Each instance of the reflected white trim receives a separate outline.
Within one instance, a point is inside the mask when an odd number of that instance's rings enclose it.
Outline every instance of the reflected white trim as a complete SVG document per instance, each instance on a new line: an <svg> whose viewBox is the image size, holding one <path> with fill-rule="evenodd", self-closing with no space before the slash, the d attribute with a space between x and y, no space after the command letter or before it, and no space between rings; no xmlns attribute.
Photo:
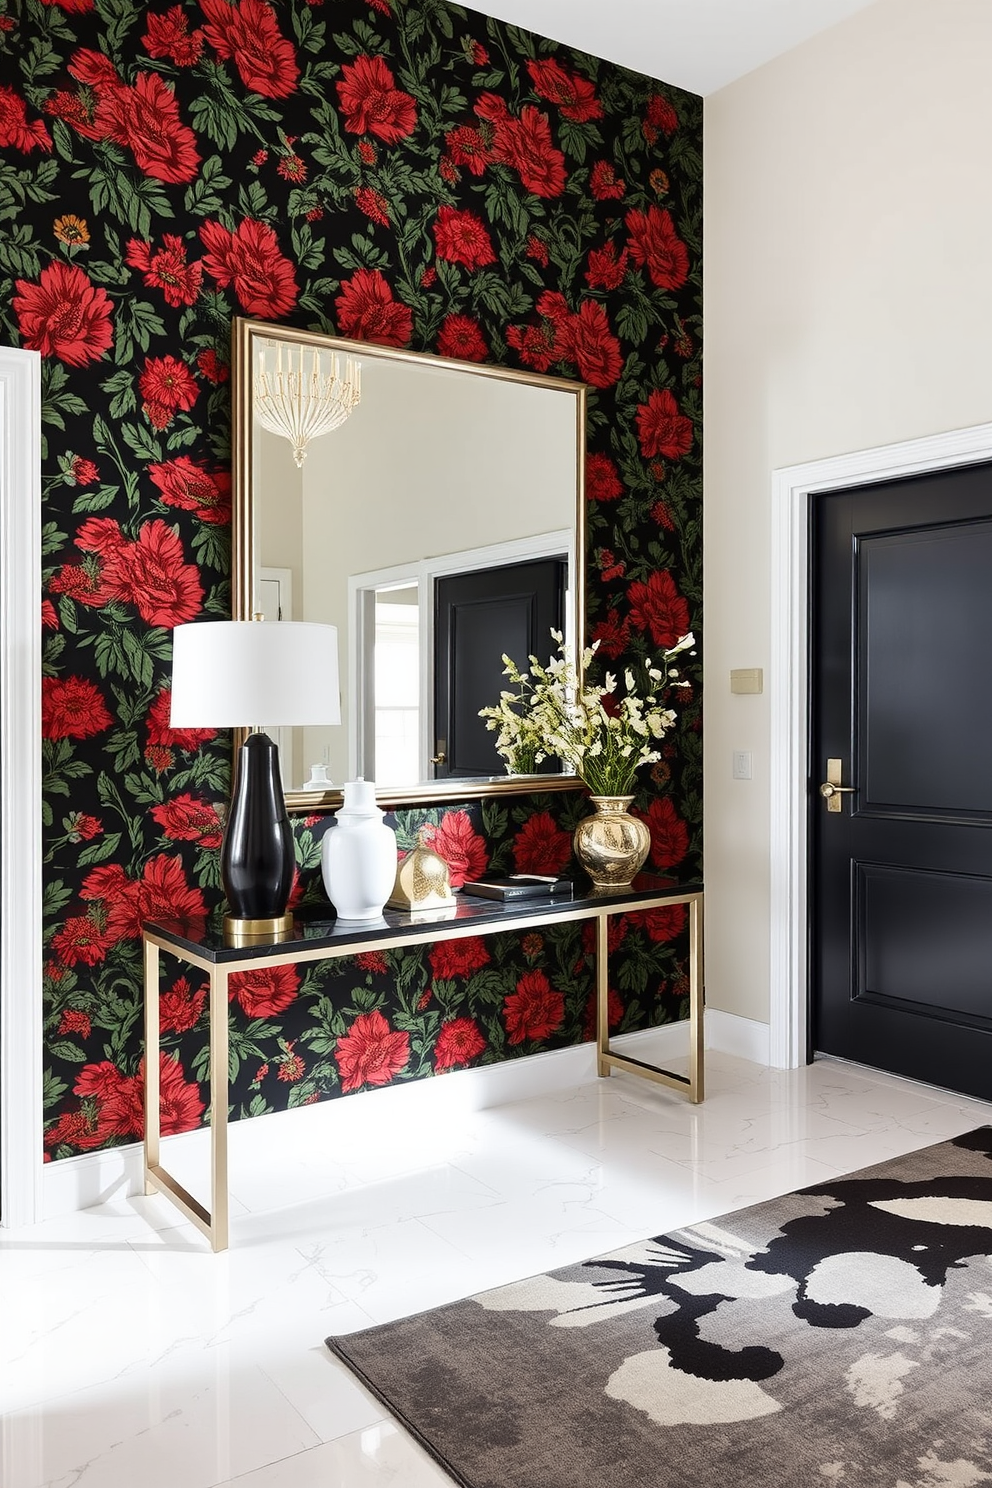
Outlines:
<svg viewBox="0 0 992 1488"><path fill-rule="evenodd" d="M33 1223L38 1213L43 1146L41 953L40 496L40 356L35 352L0 347L0 818L3 834L0 846L0 886L2 925L0 936L0 1226Z"/></svg>

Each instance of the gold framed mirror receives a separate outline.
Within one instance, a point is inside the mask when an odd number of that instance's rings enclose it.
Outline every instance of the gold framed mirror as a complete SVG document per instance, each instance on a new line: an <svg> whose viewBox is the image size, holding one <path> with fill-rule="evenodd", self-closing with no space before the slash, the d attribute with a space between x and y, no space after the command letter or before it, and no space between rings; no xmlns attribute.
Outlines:
<svg viewBox="0 0 992 1488"><path fill-rule="evenodd" d="M342 725L334 729L272 730L280 745L287 804L292 810L335 810L345 779L372 778L380 805L466 799L525 789L576 789L581 782L568 774L508 775L476 709L499 700L502 652L521 662L531 650L545 660L554 649L550 628L560 628L577 651L584 636L586 385L558 378L364 343L238 317L233 326L233 617L322 621L338 627ZM306 420L328 432L299 433Z"/></svg>

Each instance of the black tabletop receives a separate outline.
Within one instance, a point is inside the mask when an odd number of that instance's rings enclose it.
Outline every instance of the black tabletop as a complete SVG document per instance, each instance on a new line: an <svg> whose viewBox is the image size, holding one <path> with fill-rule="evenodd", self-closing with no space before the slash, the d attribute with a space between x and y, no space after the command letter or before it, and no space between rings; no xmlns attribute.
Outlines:
<svg viewBox="0 0 992 1488"><path fill-rule="evenodd" d="M503 902L456 893L454 907L413 913L386 909L381 917L367 921L336 920L329 904L326 916L319 910L295 918L292 934L279 942L234 946L225 944L221 915L204 919L170 920L164 918L146 922L144 928L162 941L216 963L271 957L276 950L290 962L296 953L326 947L330 955L339 954L343 944L359 953L364 943L393 938L404 940L423 931L423 938L443 938L446 927L477 927L491 932L504 922L525 920L546 921L578 909L636 909L640 904L668 896L675 898L703 892L703 883L642 872L627 890L598 890L583 882L576 882L571 897L559 895Z"/></svg>

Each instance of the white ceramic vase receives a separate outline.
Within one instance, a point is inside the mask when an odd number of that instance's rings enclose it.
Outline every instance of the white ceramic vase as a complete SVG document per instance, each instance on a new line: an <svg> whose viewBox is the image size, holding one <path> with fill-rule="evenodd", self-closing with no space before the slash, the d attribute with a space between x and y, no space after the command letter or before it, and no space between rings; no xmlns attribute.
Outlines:
<svg viewBox="0 0 992 1488"><path fill-rule="evenodd" d="M336 824L324 835L322 847L322 874L325 890L340 920L361 921L379 918L393 889L397 863L395 832L385 824L383 812L375 805L375 783L359 780L343 784L343 806L336 812Z"/></svg>

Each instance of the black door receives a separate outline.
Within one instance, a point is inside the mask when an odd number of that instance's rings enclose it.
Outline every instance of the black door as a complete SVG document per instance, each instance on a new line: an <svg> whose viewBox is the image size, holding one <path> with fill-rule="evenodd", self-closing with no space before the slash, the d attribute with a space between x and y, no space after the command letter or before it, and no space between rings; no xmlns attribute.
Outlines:
<svg viewBox="0 0 992 1488"><path fill-rule="evenodd" d="M813 1042L815 1049L977 1096L992 1096L992 466L981 465L824 495L814 500L811 789ZM830 760L840 761L840 778L854 793L833 795L834 812L819 792Z"/></svg>
<svg viewBox="0 0 992 1488"><path fill-rule="evenodd" d="M505 765L495 749L495 734L487 729L478 709L496 704L508 683L503 673L505 652L523 668L530 653L547 662L556 647L549 632L563 628L567 562L564 556L459 574L435 581L435 774L437 778L493 776L505 773ZM560 768L555 761L546 761L538 769L552 773Z"/></svg>

